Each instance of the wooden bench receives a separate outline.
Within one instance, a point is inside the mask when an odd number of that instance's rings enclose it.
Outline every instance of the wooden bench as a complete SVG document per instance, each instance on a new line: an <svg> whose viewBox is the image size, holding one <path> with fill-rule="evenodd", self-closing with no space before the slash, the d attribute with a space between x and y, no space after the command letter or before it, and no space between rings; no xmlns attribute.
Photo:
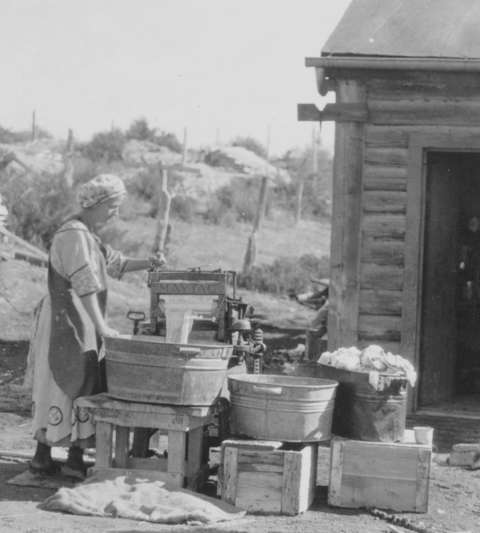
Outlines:
<svg viewBox="0 0 480 533"><path fill-rule="evenodd" d="M100 394L95 396L77 398L75 406L88 410L93 416L96 426L96 461L92 473L106 470L126 474L134 470L138 475L143 471L148 472L148 477L164 481L169 488L181 488L185 487L197 491L208 477L208 455L204 435L204 428L213 421L214 413L212 407L195 407L137 403L112 399L105 394ZM130 442L130 432L135 428L152 428L168 435L168 457L137 458L129 456Z"/></svg>

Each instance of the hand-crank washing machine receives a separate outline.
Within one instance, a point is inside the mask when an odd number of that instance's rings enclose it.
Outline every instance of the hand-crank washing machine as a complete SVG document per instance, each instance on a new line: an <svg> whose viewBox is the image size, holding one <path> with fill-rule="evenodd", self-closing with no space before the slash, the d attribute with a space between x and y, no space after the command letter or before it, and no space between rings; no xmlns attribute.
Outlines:
<svg viewBox="0 0 480 533"><path fill-rule="evenodd" d="M183 339L184 342L220 342L234 345L233 354L229 364L229 368L245 362L248 373L261 373L263 356L265 352L265 345L263 341L263 331L257 327L253 327L250 317L254 309L237 296L236 272L217 270L209 271L194 269L177 271L161 270L148 271L148 286L150 290L150 320L146 321L145 314L129 311L127 316L134 322L133 333L163 336L167 336L167 306L177 297L193 301L191 307L195 310L195 299L212 297L208 308L192 312L191 325L188 337Z"/></svg>

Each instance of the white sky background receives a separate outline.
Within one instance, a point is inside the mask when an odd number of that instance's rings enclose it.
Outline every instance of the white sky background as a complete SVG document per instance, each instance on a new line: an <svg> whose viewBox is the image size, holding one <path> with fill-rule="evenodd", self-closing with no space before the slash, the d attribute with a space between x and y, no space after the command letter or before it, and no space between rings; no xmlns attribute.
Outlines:
<svg viewBox="0 0 480 533"><path fill-rule="evenodd" d="M314 71L303 66L305 56L320 56L320 50L349 4L346 0L0 0L0 125L16 129L29 129L32 109L36 109L38 124L59 137L66 137L68 128L72 128L77 138L87 140L94 132L108 130L112 124L125 129L136 117L145 116L152 126L175 133L182 140L184 126L188 127L188 145L195 146L214 144L219 133L221 142L227 142L237 135L253 135L266 145L269 124L271 154L280 154L292 146L303 146L311 141L312 123L297 123L296 104L314 102L322 108L326 101L317 94ZM322 134L323 145L331 150L333 143L333 126L324 124Z"/></svg>

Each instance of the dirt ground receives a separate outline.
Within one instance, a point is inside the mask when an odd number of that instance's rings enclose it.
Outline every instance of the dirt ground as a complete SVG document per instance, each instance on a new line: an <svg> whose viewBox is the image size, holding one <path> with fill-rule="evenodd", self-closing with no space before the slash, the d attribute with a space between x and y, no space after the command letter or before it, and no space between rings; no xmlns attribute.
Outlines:
<svg viewBox="0 0 480 533"><path fill-rule="evenodd" d="M0 412L0 531L37 533L52 532L120 532L124 533L149 531L162 532L220 532L253 533L265 532L280 533L359 533L392 533L410 531L396 524L392 530L386 520L374 518L367 510L348 510L329 507L326 502L329 464L329 449L320 447L316 497L310 510L296 517L249 515L239 520L210 526L169 525L165 526L127 520L77 516L44 511L38 508L38 504L54 492L50 489L19 487L5 482L28 468L28 459L19 457L13 459L6 451L17 453L32 453L31 418L25 407L28 402L19 400L15 402L1 402L4 412ZM431 475L429 499L429 512L425 514L398 514L394 516L410 520L410 526L422 533L480 533L480 470L474 471L446 466L446 455L435 455ZM9 394L12 386L18 386L22 381L27 343L0 343L0 398ZM281 340L281 333L277 331L277 339ZM300 340L295 337L292 344Z"/></svg>

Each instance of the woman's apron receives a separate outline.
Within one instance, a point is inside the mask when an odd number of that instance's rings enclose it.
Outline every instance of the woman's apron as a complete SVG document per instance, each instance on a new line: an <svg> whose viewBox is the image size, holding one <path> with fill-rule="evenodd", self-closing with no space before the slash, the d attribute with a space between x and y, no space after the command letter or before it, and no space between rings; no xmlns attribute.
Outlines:
<svg viewBox="0 0 480 533"><path fill-rule="evenodd" d="M73 400L80 396L86 396L106 391L106 384L104 362L98 362L98 356L101 340L97 334L93 323L83 307L79 297L75 293L69 280L60 276L50 263L48 273L48 287L51 300L52 316L49 351L49 364L55 381L68 397ZM107 291L103 290L97 293L98 303L103 316L106 310Z"/></svg>

